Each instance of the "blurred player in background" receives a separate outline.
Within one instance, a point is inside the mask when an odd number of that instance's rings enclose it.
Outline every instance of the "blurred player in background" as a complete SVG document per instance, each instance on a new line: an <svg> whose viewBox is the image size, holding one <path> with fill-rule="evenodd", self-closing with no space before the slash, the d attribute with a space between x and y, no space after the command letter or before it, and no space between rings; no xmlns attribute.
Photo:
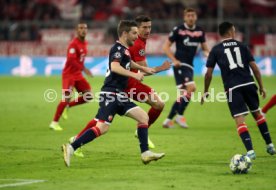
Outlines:
<svg viewBox="0 0 276 190"><path fill-rule="evenodd" d="M250 72L250 68L251 68L258 83L260 95L265 99L266 93L264 89L260 72L250 51L246 46L238 41L234 40L235 34L235 28L233 24L228 22L224 22L219 25L219 33L222 38L221 43L220 43L213 47L208 58L206 66L207 66L207 71L205 75L204 95L201 102L203 105L204 98L208 96L208 91L211 81L214 68L217 63L220 68L223 82L227 97L229 108L232 116L235 120L238 133L247 151L247 156L252 159L256 158L249 132L245 120L245 116L249 113L248 108L256 121L260 132L266 144L266 149L268 153L272 155L276 153L274 146L272 142L266 121L259 108L259 98L257 92L258 89Z"/></svg>
<svg viewBox="0 0 276 190"><path fill-rule="evenodd" d="M208 47L205 41L205 33L200 27L196 25L197 18L197 14L195 10L190 8L184 10L184 24L174 27L173 31L169 35L169 37L166 41L163 47L165 53L172 61L174 65L173 70L176 83L177 87L180 91L180 95L174 103L169 114L166 119L163 123L163 128L174 128L174 123L172 119L177 115L175 120L181 127L186 128L188 127L186 120L184 116L184 112L188 105L192 94L196 89L195 83L193 79L194 72L193 69L193 60L195 56L197 49L200 43L205 57L207 57L209 53ZM175 55L170 48L175 41L176 46L176 50Z"/></svg>
<svg viewBox="0 0 276 190"><path fill-rule="evenodd" d="M272 97L266 105L262 108L262 111L265 115L269 109L271 109L275 104L276 106L276 94L272 96Z"/></svg>
<svg viewBox="0 0 276 190"><path fill-rule="evenodd" d="M85 57L87 54L87 43L85 40L87 33L87 24L81 22L76 26L76 30L77 36L70 43L67 50L67 59L62 74L62 91L63 97L59 104L58 104L56 112L54 116L53 120L49 126L51 130L60 131L64 129L58 123L61 116L63 115L64 119L67 119L67 108L82 104L87 102L93 98L93 95L91 91L91 88L87 80L83 77L82 72L83 72L88 76L92 77L92 73L84 65ZM73 88L75 88L81 95L75 100L71 101L73 94Z"/></svg>
<svg viewBox="0 0 276 190"><path fill-rule="evenodd" d="M161 113L164 107L164 103L151 87L144 84L140 81L133 78L129 78L127 87L126 92L128 93L129 97L139 102L144 102L151 106L148 112L149 120L148 126L150 127L157 119ZM148 65L146 59L146 42L150 35L152 23L150 17L143 15L139 15L135 20L138 26L138 38L135 42L134 45L129 48L132 60L138 64L147 67ZM167 61L163 62L164 69L169 69L171 64ZM155 148L155 146L150 139L148 139L149 147L151 148ZM136 73L139 71L136 69L131 69L132 72ZM135 135L137 138L137 130Z"/></svg>
<svg viewBox="0 0 276 190"><path fill-rule="evenodd" d="M98 112L94 120L98 121L95 125L88 129L78 138L72 144L65 144L62 146L64 154L64 159L66 166L70 167L70 160L73 152L83 145L106 133L116 114L124 115L133 119L138 122L137 128L139 141L140 141L141 158L143 163L147 165L150 161L161 159L165 154L163 153L154 153L148 150L148 116L146 112L132 102L128 97L124 91L127 86L128 78L132 77L139 81L143 80L144 74L141 72L136 74L128 70L132 69L138 69L149 74L154 74L154 69L141 66L132 61L128 48L134 44L134 42L138 37L138 33L137 24L133 21L122 20L117 27L119 39L112 47L109 54L109 64L104 83L101 89L99 108Z"/></svg>

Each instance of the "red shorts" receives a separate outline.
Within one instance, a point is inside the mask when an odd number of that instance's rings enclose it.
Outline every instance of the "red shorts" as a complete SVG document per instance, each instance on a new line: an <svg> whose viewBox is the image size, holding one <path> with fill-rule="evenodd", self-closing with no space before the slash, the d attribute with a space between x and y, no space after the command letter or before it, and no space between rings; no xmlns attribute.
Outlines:
<svg viewBox="0 0 276 190"><path fill-rule="evenodd" d="M125 92L127 92L129 98L130 98L136 101L140 102L144 102L146 97L147 97L153 93L154 93L154 90L150 87L133 78L129 78L128 80L128 84L126 90L125 88Z"/></svg>
<svg viewBox="0 0 276 190"><path fill-rule="evenodd" d="M65 91L72 91L74 87L78 92L81 92L90 91L91 89L90 85L86 79L85 78L81 78L77 79L70 77L62 77L62 89Z"/></svg>

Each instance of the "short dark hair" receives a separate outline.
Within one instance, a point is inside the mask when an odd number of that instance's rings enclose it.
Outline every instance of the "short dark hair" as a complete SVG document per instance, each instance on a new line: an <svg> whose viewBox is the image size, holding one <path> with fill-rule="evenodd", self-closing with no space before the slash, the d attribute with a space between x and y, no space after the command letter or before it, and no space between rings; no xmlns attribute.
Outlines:
<svg viewBox="0 0 276 190"><path fill-rule="evenodd" d="M185 9L184 10L184 16L186 13L193 12L197 14L197 11L193 8L187 8Z"/></svg>
<svg viewBox="0 0 276 190"><path fill-rule="evenodd" d="M226 33L227 35L227 33L234 25L232 23L228 22L224 22L220 24L219 25L219 32L220 36L224 36Z"/></svg>
<svg viewBox="0 0 276 190"><path fill-rule="evenodd" d="M140 15L135 18L135 22L136 22L138 26L141 25L142 22L148 22L152 21L150 17L145 15Z"/></svg>
<svg viewBox="0 0 276 190"><path fill-rule="evenodd" d="M126 31L124 32L129 32L131 29L131 27L137 27L137 25L135 21L129 20L121 20L118 25L117 30L118 35L119 37L122 36L123 32Z"/></svg>

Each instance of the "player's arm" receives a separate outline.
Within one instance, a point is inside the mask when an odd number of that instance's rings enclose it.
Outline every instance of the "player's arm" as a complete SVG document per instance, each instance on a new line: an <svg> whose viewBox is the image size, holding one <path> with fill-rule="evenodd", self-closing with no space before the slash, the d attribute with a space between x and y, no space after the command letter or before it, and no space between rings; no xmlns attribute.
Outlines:
<svg viewBox="0 0 276 190"><path fill-rule="evenodd" d="M171 62L170 62L167 60L163 62L162 65L155 67L151 68L154 69L154 73L153 74L155 74L160 72L163 71L170 69L171 65ZM135 63L144 67L148 67L148 65L146 61L140 61L138 62ZM144 73L144 76L147 76L152 75L152 74L146 73Z"/></svg>
<svg viewBox="0 0 276 190"><path fill-rule="evenodd" d="M121 66L119 62L117 62L113 61L112 63L111 61L111 71L120 75L124 75L123 76L135 78L137 80L142 81L144 76L142 73L134 73L130 71L125 69Z"/></svg>
<svg viewBox="0 0 276 190"><path fill-rule="evenodd" d="M67 55L67 62L71 65L77 70L83 71L81 70L83 70L83 66L80 64L79 63L78 57L77 54L77 49L74 44L70 44L68 48Z"/></svg>
<svg viewBox="0 0 276 190"><path fill-rule="evenodd" d="M201 43L201 48L205 57L208 57L210 51L206 42L202 42L204 43Z"/></svg>
<svg viewBox="0 0 276 190"><path fill-rule="evenodd" d="M174 43L172 42L168 39L167 39L164 44L163 46L163 50L167 56L168 57L171 59L175 67L179 67L181 62L177 59L175 58L174 54L171 49L172 44Z"/></svg>
<svg viewBox="0 0 276 190"><path fill-rule="evenodd" d="M259 91L261 96L264 98L266 97L266 92L263 86L263 84L261 74L259 69L255 61L251 61L249 62L250 68L251 68L256 79L259 86Z"/></svg>
<svg viewBox="0 0 276 190"><path fill-rule="evenodd" d="M131 60L131 62L130 66L132 69L136 69L141 71L149 75L151 75L155 73L155 70L153 68L142 66Z"/></svg>
<svg viewBox="0 0 276 190"><path fill-rule="evenodd" d="M201 99L201 105L203 105L205 98L207 98L209 95L209 88L212 80L212 76L214 68L210 67L208 67L205 75L204 82L204 93Z"/></svg>
<svg viewBox="0 0 276 190"><path fill-rule="evenodd" d="M87 76L92 77L93 77L93 75L91 71L87 68L84 66L83 69L83 71Z"/></svg>

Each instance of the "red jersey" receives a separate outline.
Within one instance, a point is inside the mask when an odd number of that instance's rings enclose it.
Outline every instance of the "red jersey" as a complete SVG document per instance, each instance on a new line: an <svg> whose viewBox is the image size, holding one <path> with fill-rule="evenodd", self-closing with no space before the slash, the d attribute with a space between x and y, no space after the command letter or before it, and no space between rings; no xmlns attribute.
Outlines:
<svg viewBox="0 0 276 190"><path fill-rule="evenodd" d="M67 59L62 74L65 77L73 78L75 79L79 79L83 78L82 73L82 71L84 67L84 63L85 57L87 54L87 42L85 41L80 41L76 36L70 43L67 50Z"/></svg>
<svg viewBox="0 0 276 190"><path fill-rule="evenodd" d="M143 39L139 36L137 40L135 40L134 45L129 48L130 53L131 55L131 59L136 62L142 61L146 60L145 53L146 43L146 39ZM130 71L138 73L137 72L139 71L133 69Z"/></svg>

